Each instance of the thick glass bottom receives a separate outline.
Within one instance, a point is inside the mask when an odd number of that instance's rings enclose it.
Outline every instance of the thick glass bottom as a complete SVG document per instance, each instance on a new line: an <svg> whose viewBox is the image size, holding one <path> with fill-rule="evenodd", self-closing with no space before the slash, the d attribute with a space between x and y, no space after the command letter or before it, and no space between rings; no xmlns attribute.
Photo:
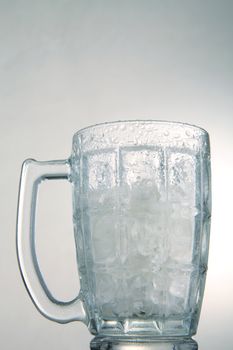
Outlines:
<svg viewBox="0 0 233 350"><path fill-rule="evenodd" d="M197 350L198 346L197 342L190 338L173 338L159 339L137 338L127 338L123 339L118 337L101 337L97 336L91 341L90 348L92 350Z"/></svg>

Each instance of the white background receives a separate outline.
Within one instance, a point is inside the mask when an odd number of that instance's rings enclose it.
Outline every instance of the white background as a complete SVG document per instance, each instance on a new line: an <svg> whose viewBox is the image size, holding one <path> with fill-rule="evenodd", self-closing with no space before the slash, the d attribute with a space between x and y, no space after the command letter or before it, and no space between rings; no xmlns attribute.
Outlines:
<svg viewBox="0 0 233 350"><path fill-rule="evenodd" d="M233 2L225 0L168 1L164 0L113 0L103 1L42 0L38 1L20 0L0 0L0 116L1 188L0 279L1 283L0 310L0 347L5 350L24 349L88 350L91 337L84 325L76 323L60 325L47 320L38 313L25 291L18 269L15 250L15 230L18 186L21 163L25 158L32 157L40 160L68 158L71 148L71 139L74 132L83 127L100 122L127 119L157 119L187 122L204 127L210 133L212 157L213 213L208 277L200 322L196 339L201 350L231 350L233 345L232 321L233 317L233 227L232 223L233 131ZM78 285L71 217L71 197L69 185L62 182L42 184L37 224L38 228L37 234L39 260L50 288L57 297L67 300L75 296L78 289Z"/></svg>

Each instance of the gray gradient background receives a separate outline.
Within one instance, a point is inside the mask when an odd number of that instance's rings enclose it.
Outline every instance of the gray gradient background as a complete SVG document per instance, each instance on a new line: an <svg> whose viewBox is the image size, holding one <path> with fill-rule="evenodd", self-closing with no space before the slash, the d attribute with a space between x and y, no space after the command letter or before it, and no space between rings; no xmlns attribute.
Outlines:
<svg viewBox="0 0 233 350"><path fill-rule="evenodd" d="M211 135L213 183L213 214L208 278L198 333L196 337L201 350L230 350L233 346L233 252L232 197L233 159L233 1L198 0L194 1L153 1L143 0L93 1L51 0L29 1L0 0L0 62L1 192L0 279L1 283L0 312L0 347L5 350L24 349L88 350L90 336L84 325L77 323L60 325L43 318L34 307L25 290L19 274L15 251L15 225L18 185L21 163L25 158L33 157L39 160L66 158L70 155L72 135L75 131L90 124L121 119L156 119L182 121L199 125L207 129ZM75 296L78 286L71 218L71 197L69 185L62 181L42 184L38 216L38 252L42 270L51 289L57 297L66 300Z"/></svg>

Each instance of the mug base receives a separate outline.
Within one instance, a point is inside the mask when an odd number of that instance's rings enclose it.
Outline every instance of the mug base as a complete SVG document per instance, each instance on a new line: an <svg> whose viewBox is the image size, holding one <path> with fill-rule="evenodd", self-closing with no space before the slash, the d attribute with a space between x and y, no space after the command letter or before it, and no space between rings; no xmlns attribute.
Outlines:
<svg viewBox="0 0 233 350"><path fill-rule="evenodd" d="M103 337L97 336L91 341L90 346L90 350L198 350L198 343L191 338L183 338L153 339L137 338L139 337L123 339L118 337Z"/></svg>

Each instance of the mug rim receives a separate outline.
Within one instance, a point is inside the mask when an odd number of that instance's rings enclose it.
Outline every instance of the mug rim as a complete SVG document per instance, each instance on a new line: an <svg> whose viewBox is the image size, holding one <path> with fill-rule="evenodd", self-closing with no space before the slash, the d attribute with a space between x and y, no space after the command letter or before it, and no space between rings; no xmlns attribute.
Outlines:
<svg viewBox="0 0 233 350"><path fill-rule="evenodd" d="M194 124L176 121L161 120L149 119L133 119L131 120L119 120L104 122L93 124L85 127L81 129L74 133L73 138L82 134L90 129L92 129L105 126L109 126L126 123L129 124L134 123L147 124L151 123L152 124L160 124L175 125L186 126L191 127L200 131L209 138L209 133L203 128Z"/></svg>

